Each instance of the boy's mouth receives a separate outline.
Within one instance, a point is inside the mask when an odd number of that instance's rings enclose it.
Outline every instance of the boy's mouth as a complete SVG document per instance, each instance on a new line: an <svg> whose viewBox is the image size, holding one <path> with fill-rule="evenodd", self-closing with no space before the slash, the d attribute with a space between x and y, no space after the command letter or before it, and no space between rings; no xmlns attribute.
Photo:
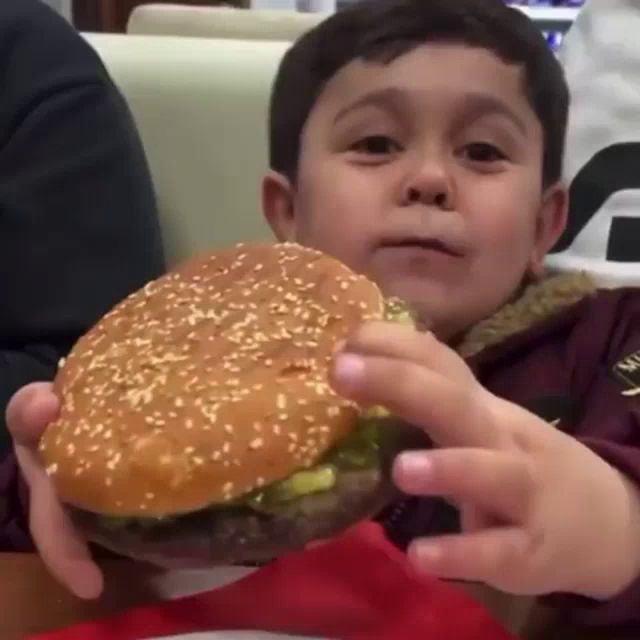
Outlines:
<svg viewBox="0 0 640 640"><path fill-rule="evenodd" d="M398 238L385 240L380 243L380 248L393 249L417 249L427 251L433 251L453 257L462 257L463 254L461 250L448 244L437 238L419 237L408 237L404 238Z"/></svg>

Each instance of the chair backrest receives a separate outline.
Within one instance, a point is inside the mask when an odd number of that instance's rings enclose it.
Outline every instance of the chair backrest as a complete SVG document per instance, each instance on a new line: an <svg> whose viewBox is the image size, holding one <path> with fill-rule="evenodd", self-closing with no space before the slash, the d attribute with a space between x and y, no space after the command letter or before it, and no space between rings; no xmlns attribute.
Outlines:
<svg viewBox="0 0 640 640"><path fill-rule="evenodd" d="M267 116L270 87L278 64L289 43L99 34L88 34L87 39L96 49L128 101L141 135L150 165L157 194L167 257L171 265L197 252L239 241L271 238L270 232L260 213L259 195L261 178L267 167Z"/></svg>
<svg viewBox="0 0 640 640"><path fill-rule="evenodd" d="M293 41L324 19L326 14L279 10L247 10L224 7L209 7L166 4L149 4L137 6L131 14L127 27L127 33L135 35L172 35L192 37L225 38L247 40L260 40Z"/></svg>

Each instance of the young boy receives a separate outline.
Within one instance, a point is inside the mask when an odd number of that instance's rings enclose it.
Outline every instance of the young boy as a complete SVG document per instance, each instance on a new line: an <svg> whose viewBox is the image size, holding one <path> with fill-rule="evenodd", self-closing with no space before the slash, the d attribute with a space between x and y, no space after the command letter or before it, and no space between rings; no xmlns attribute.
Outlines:
<svg viewBox="0 0 640 640"><path fill-rule="evenodd" d="M534 24L499 0L372 0L339 13L299 40L286 55L275 83L270 116L271 171L264 181L264 211L279 240L293 240L324 250L375 279L386 293L407 300L428 332L377 323L363 327L335 355L334 384L341 393L364 403L379 403L427 431L435 448L399 456L394 471L397 484L410 498L381 517L392 539L405 545L415 567L445 577L482 581L512 593L581 595L562 599L592 623L640 623L640 499L637 488L640 464L634 353L640 349L640 298L634 291L596 292L586 277L543 279L543 259L566 225L567 196L560 179L569 96L562 71ZM80 540L69 531L33 451L38 435L57 409L48 389L30 388L17 396L9 413L21 466L36 499L32 511L33 535L51 569L80 595L95 595L101 588L100 576ZM442 528L435 496L461 507L460 529Z"/></svg>

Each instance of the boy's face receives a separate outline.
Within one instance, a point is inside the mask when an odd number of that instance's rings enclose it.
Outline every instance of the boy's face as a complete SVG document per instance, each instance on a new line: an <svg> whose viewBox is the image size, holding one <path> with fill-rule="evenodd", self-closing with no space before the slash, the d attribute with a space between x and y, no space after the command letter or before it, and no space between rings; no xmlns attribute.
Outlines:
<svg viewBox="0 0 640 640"><path fill-rule="evenodd" d="M404 299L416 309L422 321L444 339L454 336L496 311L516 292L526 274L539 274L544 256L560 235L566 220L566 193L558 186L542 189L543 130L524 93L521 69L504 63L488 51L451 44L424 45L386 65L355 61L346 66L328 83L309 116L302 137L296 185L275 173L266 177L263 190L264 211L279 240L294 240L336 256L358 272L365 273L380 285L385 294Z"/></svg>

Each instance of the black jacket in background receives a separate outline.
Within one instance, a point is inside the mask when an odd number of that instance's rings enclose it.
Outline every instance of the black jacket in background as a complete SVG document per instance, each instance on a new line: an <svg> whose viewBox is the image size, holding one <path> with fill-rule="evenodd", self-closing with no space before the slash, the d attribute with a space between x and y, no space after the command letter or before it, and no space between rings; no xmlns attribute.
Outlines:
<svg viewBox="0 0 640 640"><path fill-rule="evenodd" d="M0 0L0 456L8 444L4 410L11 395L27 382L52 378L58 359L67 352L75 340L117 301L163 271L161 240L150 176L142 147L126 104L93 50L62 17L37 0Z"/></svg>

